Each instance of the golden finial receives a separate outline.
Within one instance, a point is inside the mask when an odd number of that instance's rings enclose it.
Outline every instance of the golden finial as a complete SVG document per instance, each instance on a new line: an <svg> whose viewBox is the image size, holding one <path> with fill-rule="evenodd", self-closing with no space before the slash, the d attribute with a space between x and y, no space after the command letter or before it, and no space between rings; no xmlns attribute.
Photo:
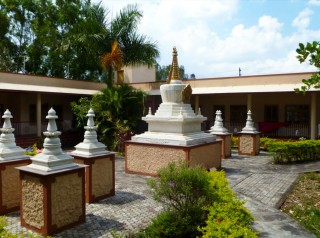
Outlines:
<svg viewBox="0 0 320 238"><path fill-rule="evenodd" d="M170 68L169 78L167 82L168 83L170 83L171 80L180 80L179 72L179 68L177 56L178 55L177 52L176 47L173 47L173 57L172 64Z"/></svg>

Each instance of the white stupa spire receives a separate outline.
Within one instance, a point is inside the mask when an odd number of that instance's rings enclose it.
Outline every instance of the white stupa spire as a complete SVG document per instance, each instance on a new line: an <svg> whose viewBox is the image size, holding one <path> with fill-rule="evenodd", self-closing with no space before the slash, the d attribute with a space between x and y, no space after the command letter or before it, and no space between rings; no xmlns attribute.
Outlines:
<svg viewBox="0 0 320 238"><path fill-rule="evenodd" d="M24 159L29 156L24 155L24 151L21 147L17 146L15 141L15 137L13 133L15 129L13 127L12 129L11 118L14 118L13 117L10 111L7 109L2 117L4 120L3 126L4 127L0 128L1 133L0 138L0 161L5 160L9 160Z"/></svg>
<svg viewBox="0 0 320 238"><path fill-rule="evenodd" d="M247 115L246 123L245 127L242 129L241 133L258 133L258 132L254 126L254 123L252 119L252 113L249 109Z"/></svg>
<svg viewBox="0 0 320 238"><path fill-rule="evenodd" d="M58 170L70 168L78 166L77 164L72 163L73 157L63 152L61 148L60 138L61 132L57 130L56 120L58 117L55 111L52 107L48 112L46 119L48 119L47 131L43 132L46 137L43 144L44 149L42 153L38 154L31 159L33 163L27 166L29 167L38 170L44 171L48 172Z"/></svg>
<svg viewBox="0 0 320 238"><path fill-rule="evenodd" d="M106 150L106 146L102 143L98 141L96 132L98 127L94 125L94 119L95 115L93 109L90 108L87 115L86 116L88 117L87 124L88 125L83 128L86 130L84 136L84 141L75 146L76 150L72 152L72 155L76 155L89 157L94 156L109 154L110 152Z"/></svg>
<svg viewBox="0 0 320 238"><path fill-rule="evenodd" d="M217 109L216 114L214 125L215 126L211 127L210 133L217 134L229 134L229 132L223 125L222 113L219 109L218 111Z"/></svg>

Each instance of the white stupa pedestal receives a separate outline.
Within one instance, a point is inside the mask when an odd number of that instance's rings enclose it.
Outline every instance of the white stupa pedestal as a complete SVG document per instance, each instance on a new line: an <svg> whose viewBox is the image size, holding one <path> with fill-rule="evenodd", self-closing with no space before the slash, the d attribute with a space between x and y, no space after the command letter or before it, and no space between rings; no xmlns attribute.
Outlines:
<svg viewBox="0 0 320 238"><path fill-rule="evenodd" d="M72 163L73 157L62 152L59 136L61 132L57 131L55 120L57 117L54 110L50 108L47 118L49 121L47 131L43 133L46 137L44 143L44 151L32 158L32 164L26 166L18 167L20 178L21 209L20 216L21 226L28 228L45 236L53 234L85 222L85 165L81 165Z"/></svg>
<svg viewBox="0 0 320 238"><path fill-rule="evenodd" d="M237 134L238 138L238 154L241 155L247 155L254 156L259 154L260 150L260 133L247 133L241 132Z"/></svg>
<svg viewBox="0 0 320 238"><path fill-rule="evenodd" d="M231 134L223 125L222 115L221 111L217 110L216 115L214 126L213 125L210 129L210 134L215 135L218 140L219 138L222 142L221 145L221 158L224 159L231 157L231 143L232 145L231 138Z"/></svg>
<svg viewBox="0 0 320 238"><path fill-rule="evenodd" d="M174 47L173 54L173 59L170 74L170 83L165 84L160 86L160 90L162 102L153 116L150 108L148 115L142 118L148 125L148 131L142 134L133 136L130 141L125 142L125 152L126 172L155 176L160 168L166 167L170 163L174 162L185 161L191 166L199 165L207 169L215 168L220 170L221 166L221 141L216 139L214 135L201 131L201 123L207 119L201 115L200 108L197 116L189 103L192 91L191 86L183 84L179 77L179 69L177 59L177 52Z"/></svg>
<svg viewBox="0 0 320 238"><path fill-rule="evenodd" d="M20 202L19 179L19 172L14 168L18 166L22 166L30 164L30 157L24 154L25 151L20 147L16 145L15 140L14 133L13 135L14 129L11 125L11 120L12 116L9 110L7 109L2 117L4 119L4 123L2 128L0 128L1 133L0 140L0 216L20 209Z"/></svg>
<svg viewBox="0 0 320 238"><path fill-rule="evenodd" d="M131 173L143 175L154 176L158 176L158 169L166 167L170 163L174 162L185 161L190 166L201 166L206 169L214 168L219 169L221 168L221 140L216 140L212 142L202 143L191 145L173 145L167 144L145 143L130 141L125 142L125 169L126 173Z"/></svg>
<svg viewBox="0 0 320 238"><path fill-rule="evenodd" d="M238 138L238 154L241 155L249 155L254 156L259 154L260 150L260 132L258 132L254 126L251 115L252 115L251 111L249 109L248 113L247 122L246 120L246 125L242 130L242 131L237 134Z"/></svg>
<svg viewBox="0 0 320 238"><path fill-rule="evenodd" d="M70 153L74 158L74 162L77 163L87 165L85 172L86 189L86 202L89 203L95 202L106 198L115 195L115 153L106 150L106 146L102 143L97 140L97 134L96 132L97 126L94 126L94 121L93 119L95 115L93 110L91 109L87 113L88 120L84 137L84 141L75 146L76 150Z"/></svg>

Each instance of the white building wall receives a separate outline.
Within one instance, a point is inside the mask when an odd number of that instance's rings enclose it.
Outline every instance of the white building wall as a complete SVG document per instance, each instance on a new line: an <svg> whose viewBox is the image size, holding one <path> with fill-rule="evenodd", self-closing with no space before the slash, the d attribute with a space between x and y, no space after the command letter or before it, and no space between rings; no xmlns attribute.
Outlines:
<svg viewBox="0 0 320 238"><path fill-rule="evenodd" d="M146 66L133 66L135 67L130 66L123 68L124 72L124 82L127 83L136 83L155 82L156 80L156 74L155 67L151 67L149 68Z"/></svg>

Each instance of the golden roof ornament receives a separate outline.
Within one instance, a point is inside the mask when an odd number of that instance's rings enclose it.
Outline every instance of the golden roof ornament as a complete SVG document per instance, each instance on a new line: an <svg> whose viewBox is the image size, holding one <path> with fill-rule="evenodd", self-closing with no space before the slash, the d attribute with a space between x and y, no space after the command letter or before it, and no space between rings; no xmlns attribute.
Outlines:
<svg viewBox="0 0 320 238"><path fill-rule="evenodd" d="M169 77L167 82L168 84L172 81L170 80L180 80L179 69L178 60L177 56L178 56L177 52L176 47L173 47L173 55L172 64L170 68L170 69Z"/></svg>

